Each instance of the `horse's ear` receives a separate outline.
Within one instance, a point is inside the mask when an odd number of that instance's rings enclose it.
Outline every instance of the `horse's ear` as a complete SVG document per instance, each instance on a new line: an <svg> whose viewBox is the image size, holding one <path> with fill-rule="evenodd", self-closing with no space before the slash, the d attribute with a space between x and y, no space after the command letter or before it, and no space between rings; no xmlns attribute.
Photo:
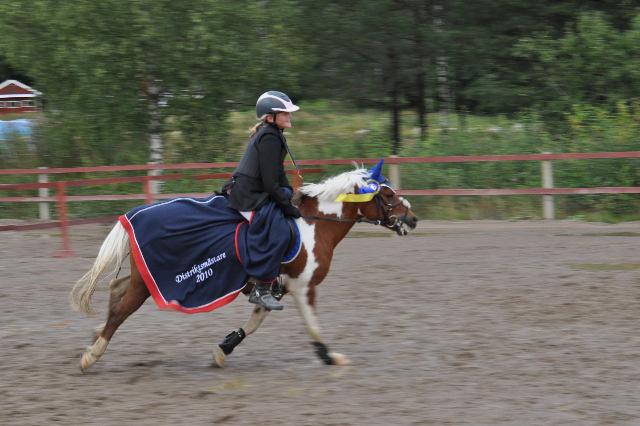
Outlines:
<svg viewBox="0 0 640 426"><path fill-rule="evenodd" d="M369 170L370 175L370 179L380 182L382 179L382 167L384 162L384 158L381 158L377 164Z"/></svg>

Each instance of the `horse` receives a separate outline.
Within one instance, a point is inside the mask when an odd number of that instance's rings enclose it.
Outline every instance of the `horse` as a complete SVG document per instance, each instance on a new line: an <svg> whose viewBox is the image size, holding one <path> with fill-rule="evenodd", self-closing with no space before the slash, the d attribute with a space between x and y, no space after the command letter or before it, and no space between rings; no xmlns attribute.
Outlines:
<svg viewBox="0 0 640 426"><path fill-rule="evenodd" d="M300 210L302 217L295 220L300 232L302 245L298 255L293 261L281 265L279 280L282 289L278 297L288 294L292 296L301 315L318 357L327 365L345 365L351 363L345 355L330 351L321 334L319 322L315 312L316 300L315 289L327 276L336 246L356 223L364 222L382 226L403 236L416 227L418 219L411 209L409 201L398 195L389 182L383 178L378 170L376 177L380 182L372 180L372 172L363 168L357 168L329 178L319 183L305 184L295 192L292 201ZM151 296L134 258L130 255L130 275L112 280L109 285L108 315L106 322L95 330L95 342L81 355L80 368L85 373L105 352L110 340L120 325ZM104 241L91 268L75 285L70 294L71 305L74 309L87 314L92 312L91 297L102 277L119 270L132 248L128 235L120 223L116 223ZM212 366L223 367L227 356L248 336L256 332L270 311L257 305L243 326L227 335L222 342L214 347ZM251 284L247 283L243 291L245 295L249 293Z"/></svg>

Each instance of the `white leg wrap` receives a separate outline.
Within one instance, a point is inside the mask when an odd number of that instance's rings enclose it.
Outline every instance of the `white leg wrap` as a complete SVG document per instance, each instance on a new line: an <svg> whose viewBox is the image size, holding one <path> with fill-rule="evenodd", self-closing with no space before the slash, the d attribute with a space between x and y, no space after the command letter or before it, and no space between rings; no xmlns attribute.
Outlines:
<svg viewBox="0 0 640 426"><path fill-rule="evenodd" d="M109 341L102 337L99 337L93 345L88 347L82 357L81 362L81 366L82 370L85 370L95 363L104 353L106 351Z"/></svg>

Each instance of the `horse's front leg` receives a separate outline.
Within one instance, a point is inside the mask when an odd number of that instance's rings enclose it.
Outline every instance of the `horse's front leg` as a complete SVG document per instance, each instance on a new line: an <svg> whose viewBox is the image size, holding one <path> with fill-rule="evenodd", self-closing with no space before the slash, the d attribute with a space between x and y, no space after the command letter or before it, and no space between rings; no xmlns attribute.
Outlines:
<svg viewBox="0 0 640 426"><path fill-rule="evenodd" d="M313 341L312 343L315 348L316 353L323 362L328 365L345 365L350 364L350 360L345 355L335 352L331 352L321 338L319 322L315 310L315 291L314 287L307 284L297 285L302 283L296 283L294 279L288 287L293 296L299 311L303 318L306 329Z"/></svg>
<svg viewBox="0 0 640 426"><path fill-rule="evenodd" d="M214 348L213 359L214 365L221 368L224 366L225 358L233 351L236 346L240 344L245 337L255 332L260 326L266 317L269 311L261 306L256 306L253 310L251 315L247 322L239 329L228 334L222 342Z"/></svg>

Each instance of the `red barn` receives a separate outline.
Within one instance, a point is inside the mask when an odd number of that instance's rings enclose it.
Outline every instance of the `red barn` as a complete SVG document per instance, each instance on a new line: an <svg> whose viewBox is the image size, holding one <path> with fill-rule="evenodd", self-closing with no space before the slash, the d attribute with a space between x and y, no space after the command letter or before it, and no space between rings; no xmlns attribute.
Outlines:
<svg viewBox="0 0 640 426"><path fill-rule="evenodd" d="M0 84L0 114L13 113L35 112L39 110L37 98L43 94L40 92L16 80L7 80Z"/></svg>

